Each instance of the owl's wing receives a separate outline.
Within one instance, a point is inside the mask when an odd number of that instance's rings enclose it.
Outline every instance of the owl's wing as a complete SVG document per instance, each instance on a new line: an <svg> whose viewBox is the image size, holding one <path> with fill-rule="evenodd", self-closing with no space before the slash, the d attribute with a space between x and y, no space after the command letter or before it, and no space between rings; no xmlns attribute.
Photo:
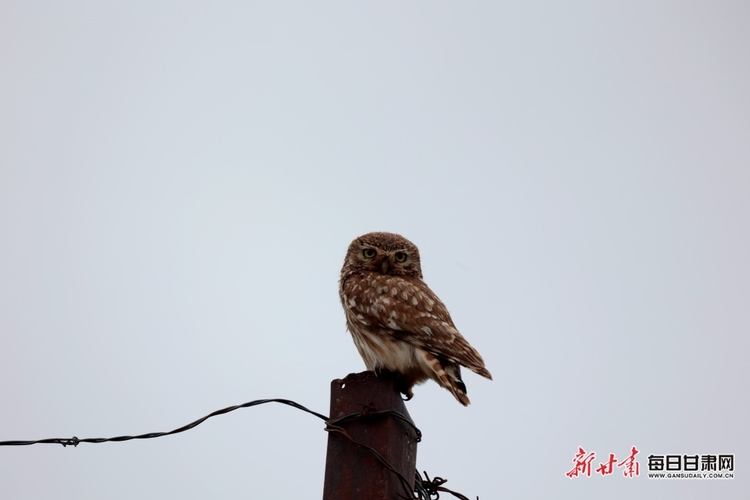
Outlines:
<svg viewBox="0 0 750 500"><path fill-rule="evenodd" d="M352 311L357 319L365 324L374 325L390 331L399 339L417 346L440 357L444 357L460 364L480 375L492 379L491 374L485 367L481 355L467 342L456 328L445 306L429 287L420 278L367 273L359 276L352 276L343 283L344 295L349 298L343 305Z"/></svg>

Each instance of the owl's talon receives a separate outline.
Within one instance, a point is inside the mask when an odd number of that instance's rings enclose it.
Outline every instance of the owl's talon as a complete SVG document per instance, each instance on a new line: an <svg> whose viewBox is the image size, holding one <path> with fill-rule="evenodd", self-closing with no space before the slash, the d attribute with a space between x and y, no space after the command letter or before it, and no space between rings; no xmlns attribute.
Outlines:
<svg viewBox="0 0 750 500"><path fill-rule="evenodd" d="M405 391L399 391L405 396L404 401L410 401L413 397L414 396L413 392L411 388L409 388Z"/></svg>

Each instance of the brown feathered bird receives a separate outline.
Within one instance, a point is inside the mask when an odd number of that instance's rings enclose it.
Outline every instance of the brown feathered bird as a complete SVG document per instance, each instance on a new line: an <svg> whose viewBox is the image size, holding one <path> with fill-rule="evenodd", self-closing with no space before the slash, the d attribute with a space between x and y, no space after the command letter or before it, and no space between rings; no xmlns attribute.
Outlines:
<svg viewBox="0 0 750 500"><path fill-rule="evenodd" d="M339 285L340 297L345 312L348 329L368 370L379 372L386 371L396 373L398 390L410 400L413 396L412 386L431 379L450 391L460 403L467 406L470 402L459 368L463 366L484 377L492 379L481 356L464 338L455 326L445 306L423 280L418 247L400 235L384 232L372 232L356 238L349 246L341 274Z"/></svg>

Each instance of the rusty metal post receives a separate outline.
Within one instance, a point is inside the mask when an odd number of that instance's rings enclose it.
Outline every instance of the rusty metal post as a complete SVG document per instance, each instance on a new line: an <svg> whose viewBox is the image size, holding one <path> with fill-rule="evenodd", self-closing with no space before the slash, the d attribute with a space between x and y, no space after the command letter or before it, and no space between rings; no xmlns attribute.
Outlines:
<svg viewBox="0 0 750 500"><path fill-rule="evenodd" d="M345 416L364 412L372 414L360 418L347 419L335 425L343 429L351 439L338 432L329 431L323 500L391 500L409 498L414 489L417 442L416 430L407 423L391 415L373 415L372 412L387 410L399 412L411 421L401 396L394 386L394 379L386 376L377 376L371 371L348 375L345 379L334 379L331 384L331 399L330 418L332 423ZM374 449L405 479L407 484L383 464L368 450L354 444L351 440Z"/></svg>

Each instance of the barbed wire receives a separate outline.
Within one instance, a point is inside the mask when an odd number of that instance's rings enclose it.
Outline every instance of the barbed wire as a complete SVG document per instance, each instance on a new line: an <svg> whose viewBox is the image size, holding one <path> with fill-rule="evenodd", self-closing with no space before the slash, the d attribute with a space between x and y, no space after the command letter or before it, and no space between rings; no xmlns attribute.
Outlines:
<svg viewBox="0 0 750 500"><path fill-rule="evenodd" d="M341 425L347 422L358 419L389 416L399 419L414 429L416 442L421 442L422 434L408 416L394 410L376 410L368 405L364 405L362 411L346 415L337 419L331 419L327 416L312 410L292 400L276 398L255 400L217 410L184 426L165 432L154 432L137 435L125 435L106 438L79 438L75 436L68 438L50 438L35 440L18 440L0 441L0 446L26 446L38 444L59 444L64 447L71 446L76 447L82 443L122 442L132 440L152 439L181 433L194 428L212 417L229 413L236 410L271 403L283 404L313 415L326 422L325 431L335 433L343 436L356 446L369 452L388 470L396 475L406 494L403 498L421 500L438 500L440 492L447 492L462 500L470 500L466 496L441 486L448 480L438 477L430 479L426 472L424 480L417 469L415 473L415 478L413 492L410 486L410 482L381 455L377 450L352 438Z"/></svg>
<svg viewBox="0 0 750 500"><path fill-rule="evenodd" d="M60 444L64 446L72 445L74 447L81 443L121 442L137 439L151 439L180 433L194 428L210 418L216 416L224 414L243 408L251 407L269 403L278 403L290 406L313 415L327 422L328 417L307 408L293 401L285 399L261 399L217 410L197 420L179 428L165 432L155 432L132 436L119 436L107 438L86 438L80 439L75 436L71 438L51 438L38 440L22 441L0 441L0 446L24 446L38 444Z"/></svg>
<svg viewBox="0 0 750 500"><path fill-rule="evenodd" d="M424 473L425 479L422 478L418 470L416 471L415 486L415 493L419 500L436 500L440 498L439 492L446 492L451 494L461 500L470 500L469 498L457 492L451 490L442 486L448 480L439 477L435 477L431 481L426 471ZM480 500L477 495L477 500Z"/></svg>

